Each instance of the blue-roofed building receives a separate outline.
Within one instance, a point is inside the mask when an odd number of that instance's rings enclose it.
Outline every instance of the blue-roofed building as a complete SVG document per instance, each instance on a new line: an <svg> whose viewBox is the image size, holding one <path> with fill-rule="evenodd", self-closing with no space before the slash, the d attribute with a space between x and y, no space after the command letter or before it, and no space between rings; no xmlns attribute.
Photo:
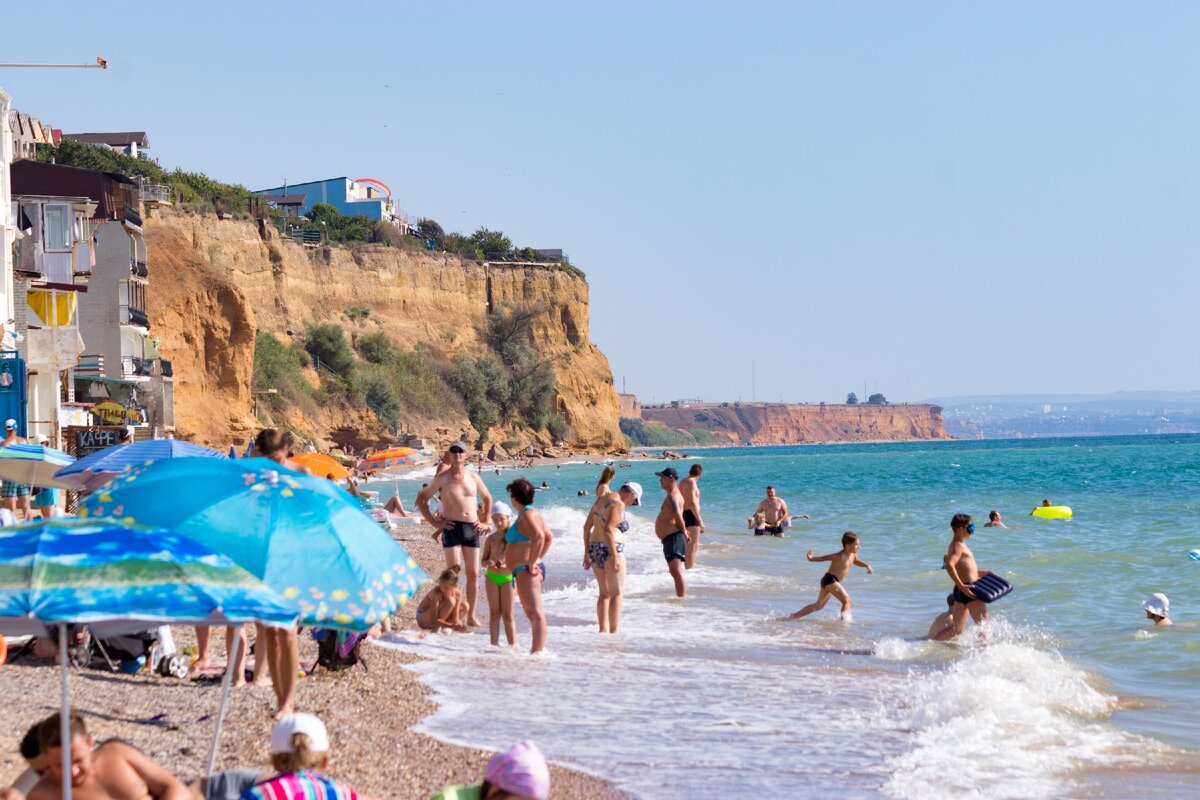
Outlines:
<svg viewBox="0 0 1200 800"><path fill-rule="evenodd" d="M325 203L334 207L345 216L365 215L370 219L389 222L407 228L407 217L393 203L390 189L380 181L370 178L350 179L346 177L339 177L324 180L278 186L256 191L255 194L267 196L282 195L305 195L299 213L305 216L316 203Z"/></svg>

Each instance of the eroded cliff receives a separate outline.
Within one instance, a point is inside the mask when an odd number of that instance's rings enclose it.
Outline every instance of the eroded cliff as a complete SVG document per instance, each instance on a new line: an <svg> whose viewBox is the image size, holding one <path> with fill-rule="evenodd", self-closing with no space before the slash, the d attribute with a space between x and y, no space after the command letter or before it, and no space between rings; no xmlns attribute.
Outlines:
<svg viewBox="0 0 1200 800"><path fill-rule="evenodd" d="M250 382L255 331L266 330L286 341L312 322L347 324L347 310L357 309L362 331L384 331L403 346L427 341L449 351L469 350L477 344L489 310L507 303L536 304L543 309L529 330L533 347L553 368L556 379L555 407L570 423L570 447L604 452L621 446L618 400L606 356L589 340L588 284L581 278L565 270L530 266L483 265L455 257L372 245L350 248L306 248L282 237L269 225L164 212L146 222L146 238L150 254L151 289L148 293L153 333L162 338L161 352L175 364L177 426L181 435L204 441L227 442L231 430L237 434L255 427ZM436 439L435 428L457 432L470 428L460 412L410 425L419 433ZM329 429L345 421L325 418L315 427Z"/></svg>
<svg viewBox="0 0 1200 800"><path fill-rule="evenodd" d="M676 429L704 429L728 438L732 444L796 444L822 442L886 441L937 439L951 438L944 430L941 407L934 405L825 405L749 404L731 405L700 404L680 407L641 407L641 418L648 422L657 422Z"/></svg>

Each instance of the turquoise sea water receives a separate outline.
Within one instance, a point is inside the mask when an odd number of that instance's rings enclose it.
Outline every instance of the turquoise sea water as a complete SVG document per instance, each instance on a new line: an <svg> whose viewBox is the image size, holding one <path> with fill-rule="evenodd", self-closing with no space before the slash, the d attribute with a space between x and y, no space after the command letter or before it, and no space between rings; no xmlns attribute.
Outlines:
<svg viewBox="0 0 1200 800"><path fill-rule="evenodd" d="M581 567L582 488L592 489L600 467L584 464L534 469L521 474L554 486L537 500L557 536L549 557L546 604L551 623L548 655L532 658L519 610L519 651L496 651L483 635L398 637L395 645L430 657L416 667L442 704L424 729L452 741L498 748L521 738L535 738L552 759L606 776L641 797L814 796L835 792L841 797L1196 797L1200 787L1200 564L1186 555L1200 544L1200 436L1175 436L718 449L698 451L707 526L699 566L688 574L690 597L676 601L651 524L662 497L651 461L618 471L618 480L638 480L647 489L643 507L631 516L628 578L621 634L594 634L595 581ZM978 526L971 543L980 566L1009 578L1015 591L993 606L985 644L969 628L961 643L939 644L921 640L952 586L940 568L954 512L972 513ZM824 565L807 563L804 552L834 553L844 530L858 531L874 576L855 568L845 584L854 601L853 622L838 621L836 602L801 622L782 618L815 598ZM808 521L798 521L784 540L750 536L745 523L769 483ZM1175 627L1154 629L1145 618L1139 602L1153 591L1169 594ZM1027 515L1044 497L1075 509L1071 521L1043 521ZM1011 530L981 527L991 508L1000 509ZM497 496L516 472L484 475ZM416 490L400 484L406 502Z"/></svg>

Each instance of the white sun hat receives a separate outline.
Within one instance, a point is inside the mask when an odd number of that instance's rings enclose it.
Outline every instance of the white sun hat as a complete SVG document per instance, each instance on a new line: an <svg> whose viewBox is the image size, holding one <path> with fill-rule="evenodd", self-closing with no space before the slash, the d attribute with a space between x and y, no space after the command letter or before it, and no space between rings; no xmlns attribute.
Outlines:
<svg viewBox="0 0 1200 800"><path fill-rule="evenodd" d="M1150 613L1164 618L1169 617L1169 599L1164 593L1155 593L1141 603L1143 608Z"/></svg>

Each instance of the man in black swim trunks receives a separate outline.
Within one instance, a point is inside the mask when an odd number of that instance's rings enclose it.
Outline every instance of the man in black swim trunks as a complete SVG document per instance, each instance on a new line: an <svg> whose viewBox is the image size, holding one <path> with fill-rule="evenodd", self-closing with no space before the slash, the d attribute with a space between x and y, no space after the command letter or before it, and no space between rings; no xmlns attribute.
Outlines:
<svg viewBox="0 0 1200 800"><path fill-rule="evenodd" d="M970 515L960 513L953 516L950 525L953 537L944 560L944 568L955 585L952 593L951 624L945 627L935 638L942 640L953 638L964 631L968 613L978 627L988 616L986 604L975 596L971 586L981 577L992 573L978 570L973 553L967 543L976 529Z"/></svg>
<svg viewBox="0 0 1200 800"><path fill-rule="evenodd" d="M444 459L446 469L438 473L417 495L417 506L422 516L434 528L433 539L442 541L447 567L460 563L466 576L466 598L469 611L467 625L475 627L481 626L475 612L480 568L480 535L489 531L488 523L479 521L490 519L492 498L480 475L468 469L467 445L460 440L451 443ZM430 502L435 494L441 497L441 511L437 515L430 511Z"/></svg>
<svg viewBox="0 0 1200 800"><path fill-rule="evenodd" d="M704 530L704 525L700 510L700 490L698 486L698 481L702 473L702 466L694 463L690 468L688 477L679 482L679 489L684 503L683 516L689 538L685 563L686 569L690 569L694 566L700 537Z"/></svg>
<svg viewBox="0 0 1200 800"><path fill-rule="evenodd" d="M674 581L677 597L685 596L684 566L687 556L687 545L690 538L687 529L683 514L683 499L678 487L679 475L673 467L668 467L656 474L660 479L660 485L667 494L655 522L655 531L662 544L663 553Z"/></svg>
<svg viewBox="0 0 1200 800"><path fill-rule="evenodd" d="M779 537L783 536L784 523L789 517L787 504L782 498L777 496L773 486L766 486L766 498L758 506L757 511L764 514L765 524L765 533Z"/></svg>

